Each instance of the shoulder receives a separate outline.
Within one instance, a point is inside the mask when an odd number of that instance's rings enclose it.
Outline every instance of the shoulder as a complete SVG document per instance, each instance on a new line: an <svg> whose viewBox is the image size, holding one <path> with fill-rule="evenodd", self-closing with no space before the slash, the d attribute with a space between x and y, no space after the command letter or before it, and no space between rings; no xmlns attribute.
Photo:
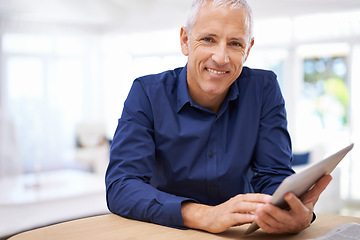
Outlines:
<svg viewBox="0 0 360 240"><path fill-rule="evenodd" d="M256 69L252 69L244 66L242 73L238 79L238 84L239 92L243 92L245 91L249 92L254 95L267 99L272 96L276 96L281 97L282 95L279 83L277 79L277 75L272 71L268 70Z"/></svg>
<svg viewBox="0 0 360 240"><path fill-rule="evenodd" d="M155 74L151 74L140 77L135 80L135 82L137 81L146 88L150 87L175 85L180 74L183 69L183 67L181 68L177 68L173 70L170 70Z"/></svg>
<svg viewBox="0 0 360 240"><path fill-rule="evenodd" d="M243 67L242 74L241 72L240 79L254 80L263 81L272 81L276 80L277 82L277 77L275 73L273 71L260 69L254 69L247 67Z"/></svg>
<svg viewBox="0 0 360 240"><path fill-rule="evenodd" d="M184 68L177 68L173 70L170 70L155 74L151 74L139 77L134 80L129 94L127 98L139 98L144 97L148 100L157 99L165 95L172 95L177 88L178 84L178 80L181 73Z"/></svg>
<svg viewBox="0 0 360 240"><path fill-rule="evenodd" d="M277 76L273 71L260 69L253 69L246 67L244 67L241 74L238 79L238 83L239 87L243 87L247 86L249 87L253 87L259 90L262 89L265 91L272 89L279 89L280 87L277 78Z"/></svg>
<svg viewBox="0 0 360 240"><path fill-rule="evenodd" d="M186 78L186 68L183 67L172 70L165 71L157 74L152 74L140 77L135 79L125 102L125 106L130 107L136 108L136 106L140 109L151 109L155 108L160 105L176 106L179 86L179 82L182 82L183 78Z"/></svg>
<svg viewBox="0 0 360 240"><path fill-rule="evenodd" d="M180 69L176 69L163 72L157 74L153 74L140 77L134 80L132 86L128 95L124 103L124 110L126 113L126 115L123 114L122 118L135 119L139 123L143 124L153 122L154 108L157 106L163 105L170 102L174 102L175 94L173 94L177 86L177 80L182 68L178 68ZM151 123L146 126L150 127Z"/></svg>

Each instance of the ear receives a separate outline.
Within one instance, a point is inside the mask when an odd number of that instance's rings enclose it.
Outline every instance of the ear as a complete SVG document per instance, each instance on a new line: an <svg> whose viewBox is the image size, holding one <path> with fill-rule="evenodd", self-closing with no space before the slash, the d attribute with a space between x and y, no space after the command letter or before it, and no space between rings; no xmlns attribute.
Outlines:
<svg viewBox="0 0 360 240"><path fill-rule="evenodd" d="M244 63L246 61L250 53L250 51L254 44L254 38L252 38L250 44L250 45L248 49L246 55Z"/></svg>
<svg viewBox="0 0 360 240"><path fill-rule="evenodd" d="M190 55L189 54L189 37L187 29L184 27L182 27L180 33L180 40L182 53L186 56Z"/></svg>

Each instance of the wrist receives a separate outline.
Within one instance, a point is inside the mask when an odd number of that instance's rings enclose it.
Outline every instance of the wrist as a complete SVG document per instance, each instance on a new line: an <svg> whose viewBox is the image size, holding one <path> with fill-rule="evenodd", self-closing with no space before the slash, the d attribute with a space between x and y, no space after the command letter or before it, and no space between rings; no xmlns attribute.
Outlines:
<svg viewBox="0 0 360 240"><path fill-rule="evenodd" d="M181 211L183 220L184 227L187 227L195 229L207 230L208 223L208 218L206 217L206 213L211 207L206 205L200 204L193 202L187 201L182 203L181 207Z"/></svg>

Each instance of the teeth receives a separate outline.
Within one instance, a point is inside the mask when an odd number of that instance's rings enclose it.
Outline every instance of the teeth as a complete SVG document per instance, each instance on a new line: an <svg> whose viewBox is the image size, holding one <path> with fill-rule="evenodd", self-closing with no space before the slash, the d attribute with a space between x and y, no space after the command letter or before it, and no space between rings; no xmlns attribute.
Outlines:
<svg viewBox="0 0 360 240"><path fill-rule="evenodd" d="M213 73L216 74L224 74L227 72L225 71L218 71L208 68L207 69L208 71Z"/></svg>

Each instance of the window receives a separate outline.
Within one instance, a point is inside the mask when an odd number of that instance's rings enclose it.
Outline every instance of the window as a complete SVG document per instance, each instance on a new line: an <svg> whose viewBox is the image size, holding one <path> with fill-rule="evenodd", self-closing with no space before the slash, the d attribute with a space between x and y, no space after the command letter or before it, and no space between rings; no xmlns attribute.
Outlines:
<svg viewBox="0 0 360 240"><path fill-rule="evenodd" d="M91 95L96 86L89 75L96 75L87 73L95 70L89 67L89 53L85 51L86 44L84 38L68 36L20 34L5 33L2 41L3 67L4 71L3 78L5 89L4 106L12 117L17 135L17 143L22 167L21 172L27 172L60 168L70 164L74 164L74 158L72 154L75 143L75 133L74 128L76 123L86 116L92 118L91 111L96 111L96 104L99 93L95 96ZM95 107L91 109L84 109L84 101Z"/></svg>
<svg viewBox="0 0 360 240"><path fill-rule="evenodd" d="M131 87L133 81L140 76L150 74L155 74L163 71L185 66L187 59L181 52L178 29L173 30L169 30L150 32L128 34L110 35L106 35L103 39L102 49L104 56L103 62L104 68L104 92L106 92L104 106L106 110L106 117L108 129L108 136L112 137L115 131L117 124L117 119L121 116L123 104Z"/></svg>
<svg viewBox="0 0 360 240"><path fill-rule="evenodd" d="M302 70L303 70L303 82L301 92L301 96L298 102L297 119L297 144L304 149L309 148L323 153L319 157L325 157L349 143L350 139L350 128L351 120L350 109L351 91L350 89L348 63L348 52L344 51L335 53L330 51L314 51L310 54L303 48ZM350 170L352 152L341 162L339 166L341 170L341 194L344 199L348 198L351 191L349 183L355 179L347 174ZM329 49L332 49L332 45L328 45ZM323 50L327 47L325 44ZM341 49L341 46L335 49Z"/></svg>
<svg viewBox="0 0 360 240"><path fill-rule="evenodd" d="M303 63L304 75L304 82L303 97L313 105L312 110L309 114L316 116L323 129L343 130L345 126L348 127L349 121L349 110L350 92L347 83L347 75L346 56L339 56L337 57L332 57L310 58L304 59Z"/></svg>

